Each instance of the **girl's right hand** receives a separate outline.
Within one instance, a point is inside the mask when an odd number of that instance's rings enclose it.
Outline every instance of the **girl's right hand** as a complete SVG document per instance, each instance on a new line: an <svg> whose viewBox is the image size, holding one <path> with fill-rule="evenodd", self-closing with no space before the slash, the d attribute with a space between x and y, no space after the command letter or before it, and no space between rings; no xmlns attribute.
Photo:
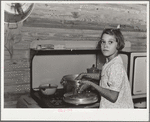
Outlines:
<svg viewBox="0 0 150 122"><path fill-rule="evenodd" d="M81 73L74 79L76 80L80 80L84 77L83 76L87 75L85 73Z"/></svg>
<svg viewBox="0 0 150 122"><path fill-rule="evenodd" d="M90 87L90 86L86 84L83 84L79 87L78 92L79 93L80 93L84 91L85 90Z"/></svg>
<svg viewBox="0 0 150 122"><path fill-rule="evenodd" d="M90 87L90 84L91 82L87 80L81 80L80 82L80 86L78 90L78 93L80 93L84 91L85 90Z"/></svg>
<svg viewBox="0 0 150 122"><path fill-rule="evenodd" d="M85 84L90 86L92 82L88 80L84 80L84 79L80 81L81 84Z"/></svg>

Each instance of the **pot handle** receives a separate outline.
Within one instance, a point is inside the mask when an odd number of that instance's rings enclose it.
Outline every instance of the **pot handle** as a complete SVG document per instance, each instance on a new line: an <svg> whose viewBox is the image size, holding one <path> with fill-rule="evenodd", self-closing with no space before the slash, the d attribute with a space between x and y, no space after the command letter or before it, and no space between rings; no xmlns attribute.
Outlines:
<svg viewBox="0 0 150 122"><path fill-rule="evenodd" d="M57 88L58 86L57 85L53 86L52 86L50 83L48 88Z"/></svg>
<svg viewBox="0 0 150 122"><path fill-rule="evenodd" d="M41 90L39 89L45 90L47 88L43 87L45 88L38 87L33 89L36 89Z"/></svg>

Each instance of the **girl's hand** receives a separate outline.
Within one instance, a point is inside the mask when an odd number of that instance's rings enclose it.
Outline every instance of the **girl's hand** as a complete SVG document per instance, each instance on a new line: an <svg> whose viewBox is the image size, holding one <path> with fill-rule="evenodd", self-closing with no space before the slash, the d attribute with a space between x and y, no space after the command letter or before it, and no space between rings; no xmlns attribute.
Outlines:
<svg viewBox="0 0 150 122"><path fill-rule="evenodd" d="M84 73L82 73L78 75L75 79L76 80L80 80L85 76L87 75Z"/></svg>
<svg viewBox="0 0 150 122"><path fill-rule="evenodd" d="M91 86L89 85L91 82L87 80L81 80L80 82L81 86L79 87L78 92L79 93L83 92L85 90Z"/></svg>
<svg viewBox="0 0 150 122"><path fill-rule="evenodd" d="M86 84L83 84L79 87L78 92L79 93L80 93L84 91L85 90L90 87L90 86Z"/></svg>
<svg viewBox="0 0 150 122"><path fill-rule="evenodd" d="M91 85L91 81L85 80L81 80L80 83L82 84Z"/></svg>

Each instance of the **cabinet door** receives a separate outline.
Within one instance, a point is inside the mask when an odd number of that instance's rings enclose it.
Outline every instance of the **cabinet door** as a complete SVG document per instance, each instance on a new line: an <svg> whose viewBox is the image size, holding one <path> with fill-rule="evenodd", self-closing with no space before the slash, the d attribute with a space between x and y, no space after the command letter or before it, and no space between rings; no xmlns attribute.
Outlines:
<svg viewBox="0 0 150 122"><path fill-rule="evenodd" d="M146 83L147 81L146 79L147 77L146 78L147 74L146 70L147 72L146 64L147 60L146 57L135 57L134 67L133 82L133 94L142 94L146 93L146 87L147 87Z"/></svg>

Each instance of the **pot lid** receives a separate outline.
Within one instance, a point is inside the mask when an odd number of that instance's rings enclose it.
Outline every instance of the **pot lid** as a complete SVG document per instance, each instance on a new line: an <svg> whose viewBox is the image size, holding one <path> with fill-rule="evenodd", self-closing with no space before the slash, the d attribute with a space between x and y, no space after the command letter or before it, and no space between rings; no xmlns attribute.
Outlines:
<svg viewBox="0 0 150 122"><path fill-rule="evenodd" d="M96 94L91 92L84 92L76 94L75 95L71 92L69 93L64 94L64 96L63 100L68 103L77 105L84 104L90 104L94 103L98 101L98 98Z"/></svg>

